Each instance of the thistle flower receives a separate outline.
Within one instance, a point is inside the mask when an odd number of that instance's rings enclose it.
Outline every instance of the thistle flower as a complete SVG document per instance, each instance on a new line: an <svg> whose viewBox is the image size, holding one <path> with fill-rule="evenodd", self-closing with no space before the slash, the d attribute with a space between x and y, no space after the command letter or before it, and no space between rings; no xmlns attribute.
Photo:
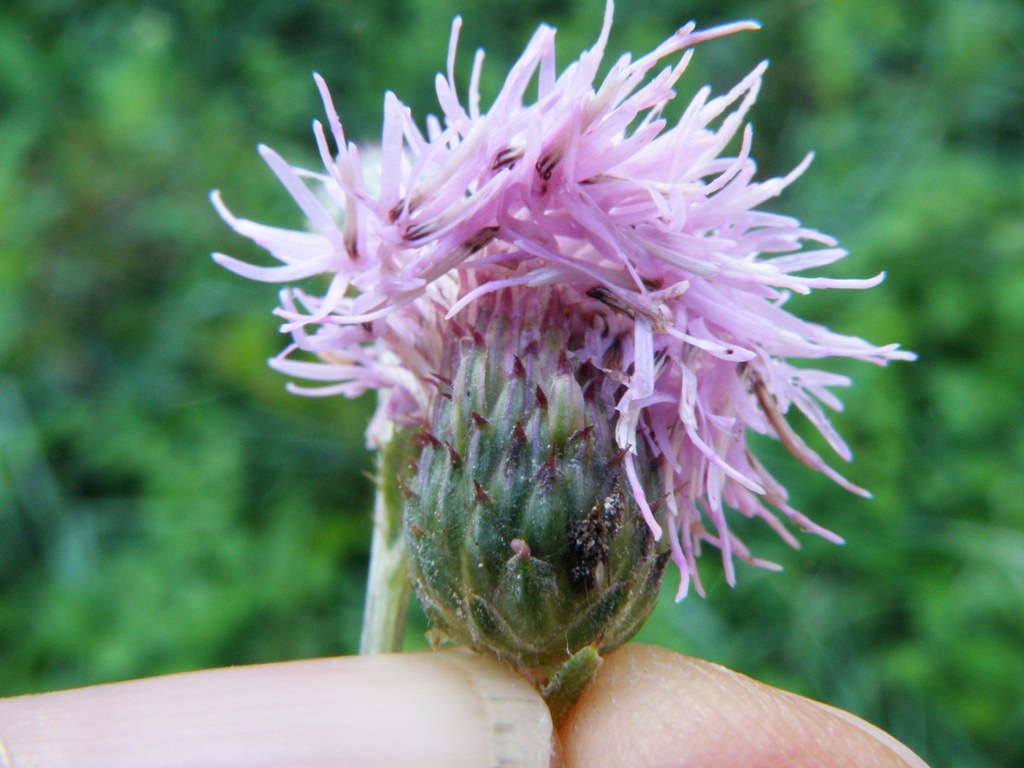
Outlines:
<svg viewBox="0 0 1024 768"><path fill-rule="evenodd" d="M598 41L558 75L555 64L555 29L539 27L487 112L478 91L484 53L476 52L465 102L459 96L454 63L461 21L453 23L446 72L435 79L442 117L427 117L425 134L395 94L386 94L379 164L368 165L343 130L324 80L315 76L327 114L327 126L313 122L324 171L296 169L266 146L259 151L307 216L313 231L289 231L235 217L214 192L213 203L231 228L266 248L281 265L259 267L216 253L216 262L250 279L286 283L326 275L324 295L286 287L277 312L294 341L270 364L287 375L320 383L292 390L311 395L386 393L367 433L370 447L383 448L394 432L419 435L421 476L433 466L446 475L401 481L409 498L461 493L463 508L496 496L509 480L495 451L511 451L512 431L533 419L533 436L568 449L571 431L556 440L544 431L540 403L552 400L557 374L571 373L575 429L594 428L605 454L585 483L598 501L620 487L629 521L640 520L654 547L635 555L651 573L666 551L679 570L678 600L692 587L703 594L695 562L704 544L720 549L727 582L735 583L734 559L774 569L753 555L728 526L731 513L761 519L795 547L791 528L842 541L789 505L786 491L754 456L745 439L749 431L777 438L802 463L856 494L869 495L836 472L789 427L785 416L794 405L845 461L852 457L824 411L842 407L830 389L851 383L843 376L794 364L798 361L844 356L880 364L914 357L896 345L878 346L796 318L784 306L788 296L826 288L874 287L884 276L850 281L802 274L845 257L835 240L788 217L758 209L806 171L811 154L785 177L756 181L748 113L757 97L766 62L721 96L701 87L673 125L662 114L698 43L758 26L745 21L700 31L688 23L646 56L621 56L598 81L613 12L609 1ZM501 558L525 561L539 546L505 530ZM472 429L497 420L506 428L492 448L473 448ZM488 477L455 481L449 466L471 453ZM505 388L525 359L531 367L529 385L513 407ZM558 536L583 524L593 508L581 502ZM533 444L537 467L544 465L552 445ZM741 138L735 157L722 154L737 134ZM608 564L604 550L587 562ZM615 482L598 481L615 466Z"/></svg>

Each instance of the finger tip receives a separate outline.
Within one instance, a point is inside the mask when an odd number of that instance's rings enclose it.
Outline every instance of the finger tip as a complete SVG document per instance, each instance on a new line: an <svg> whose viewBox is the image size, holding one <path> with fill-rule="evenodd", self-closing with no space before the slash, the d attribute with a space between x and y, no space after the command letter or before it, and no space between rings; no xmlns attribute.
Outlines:
<svg viewBox="0 0 1024 768"><path fill-rule="evenodd" d="M898 741L849 714L773 688L709 662L690 658L659 647L630 644L609 655L599 675L559 729L567 767L608 768L615 766L647 767L726 768L755 765L764 767L817 768L871 766L878 768L922 768L924 763Z"/></svg>

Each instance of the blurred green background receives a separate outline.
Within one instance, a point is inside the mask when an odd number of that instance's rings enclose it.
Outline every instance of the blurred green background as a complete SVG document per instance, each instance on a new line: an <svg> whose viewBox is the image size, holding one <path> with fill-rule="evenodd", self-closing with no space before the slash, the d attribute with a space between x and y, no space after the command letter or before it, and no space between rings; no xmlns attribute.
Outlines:
<svg viewBox="0 0 1024 768"><path fill-rule="evenodd" d="M371 463L361 437L372 403L294 398L264 362L284 344L271 315L277 288L248 283L213 266L211 249L258 261L264 256L220 223L206 197L216 186L239 215L284 225L300 226L298 210L254 151L263 140L295 164L317 165L309 121L322 112L310 72L324 74L350 137L371 141L378 135L383 91L392 88L421 118L433 108L433 73L443 68L451 16L463 13L462 82L477 45L488 50L484 91L493 95L504 71L542 19L558 27L562 66L597 36L602 3L406 0L185 0L174 2L9 0L0 11L0 696L198 668L355 651L370 530ZM757 553L785 563L782 575L742 568L737 589L725 588L714 553L701 564L710 595L673 606L669 591L640 638L727 664L748 674L848 709L890 730L938 766L1024 766L1024 23L1020 0L721 0L653 0L619 8L609 50L643 52L693 16L702 26L752 16L765 29L702 46L680 88L684 99L706 81L722 91L767 56L772 62L753 120L762 175L784 173L813 147L817 162L775 206L839 237L853 255L829 274L864 276L886 269L888 281L869 293L832 292L792 301L798 313L879 343L900 341L921 360L884 369L836 364L858 380L836 421L858 455L847 474L876 493L873 502L851 497L785 457L774 443L758 445L802 509L849 540L842 549L808 538L802 552L786 551L765 529L739 527ZM418 617L410 628L408 646L424 645Z"/></svg>

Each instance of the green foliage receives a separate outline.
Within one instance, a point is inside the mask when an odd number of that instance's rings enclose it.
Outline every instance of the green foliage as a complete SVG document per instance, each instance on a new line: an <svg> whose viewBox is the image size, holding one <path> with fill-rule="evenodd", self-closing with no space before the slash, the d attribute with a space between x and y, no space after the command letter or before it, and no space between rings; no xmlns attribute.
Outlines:
<svg viewBox="0 0 1024 768"><path fill-rule="evenodd" d="M201 667L355 651L367 550L371 487L362 435L370 403L294 398L263 362L283 344L268 313L277 292L222 273L205 255L214 249L261 261L267 259L220 224L205 196L219 186L235 211L258 220L297 225L300 215L253 150L263 140L297 163L316 164L308 122L322 111L309 72L323 73L352 138L376 137L384 89L391 88L421 116L432 109L433 72L443 68L450 15L465 15L459 71L465 84L474 47L487 48L483 90L493 95L508 64L541 19L559 27L563 64L596 36L602 3L393 0L362 2L11 0L0 13L0 693L9 694ZM862 276L885 268L889 280L876 291L793 299L801 313L877 342L902 341L922 359L885 370L837 366L857 379L836 422L857 453L851 477L876 492L873 502L849 497L765 444L762 450L801 508L848 539L843 549L810 539L802 553L789 552L754 525L742 532L759 553L787 565L782 575L742 570L736 590L725 589L713 553L701 562L709 596L671 605L671 583L641 638L725 663L762 679L852 709L904 738L936 767L1024 765L1024 367L1020 344L1024 334L1024 7L1015 0L886 0L651 2L620 6L610 49L643 51L693 14L701 24L758 17L765 29L701 48L681 88L726 87L764 56L773 61L753 122L763 174L785 173L811 147L819 158L778 207L839 238L854 254L831 273ZM407 645L423 645L415 622Z"/></svg>

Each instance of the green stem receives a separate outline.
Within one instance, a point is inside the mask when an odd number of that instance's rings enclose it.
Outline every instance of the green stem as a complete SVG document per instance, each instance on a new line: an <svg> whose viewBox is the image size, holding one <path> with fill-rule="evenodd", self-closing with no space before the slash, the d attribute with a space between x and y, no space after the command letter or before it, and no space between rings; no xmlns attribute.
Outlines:
<svg viewBox="0 0 1024 768"><path fill-rule="evenodd" d="M560 725L585 688L596 676L602 660L594 646L587 646L568 659L540 692L547 703L556 727Z"/></svg>
<svg viewBox="0 0 1024 768"><path fill-rule="evenodd" d="M406 567L402 507L403 498L397 476L408 462L409 442L407 433L392 431L383 442L378 457L373 533L365 604L359 652L363 655L400 652L402 648L405 622L410 600L410 584Z"/></svg>

